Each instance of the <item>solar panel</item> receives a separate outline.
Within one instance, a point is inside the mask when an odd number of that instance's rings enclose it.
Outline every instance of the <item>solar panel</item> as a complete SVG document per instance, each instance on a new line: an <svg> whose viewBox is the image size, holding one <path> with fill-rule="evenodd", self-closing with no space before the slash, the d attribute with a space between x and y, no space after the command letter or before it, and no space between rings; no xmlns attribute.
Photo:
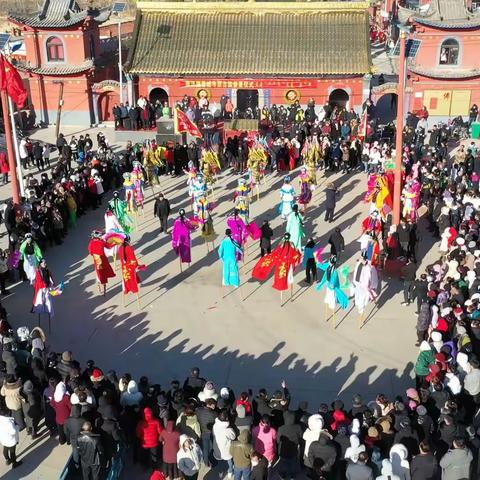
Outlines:
<svg viewBox="0 0 480 480"><path fill-rule="evenodd" d="M1 33L0 36L0 50L3 50L4 48L7 44L9 40L10 36L10 34L6 33Z"/></svg>
<svg viewBox="0 0 480 480"><path fill-rule="evenodd" d="M419 40L408 39L406 43L406 57L411 58L415 58L417 54L421 44L421 41ZM397 41L396 45L395 46L391 51L389 55L389 56L394 57L398 57L400 54L400 41Z"/></svg>
<svg viewBox="0 0 480 480"><path fill-rule="evenodd" d="M117 13L121 13L125 11L126 7L126 3L120 2L116 2L113 4L112 11L112 12Z"/></svg>

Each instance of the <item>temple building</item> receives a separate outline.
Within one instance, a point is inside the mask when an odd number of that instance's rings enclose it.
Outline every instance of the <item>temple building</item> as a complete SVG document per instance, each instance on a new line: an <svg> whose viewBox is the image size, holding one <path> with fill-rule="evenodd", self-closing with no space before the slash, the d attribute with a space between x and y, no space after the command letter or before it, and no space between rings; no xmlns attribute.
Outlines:
<svg viewBox="0 0 480 480"><path fill-rule="evenodd" d="M209 98L211 105L227 94L239 109L251 108L292 103L296 100L305 105L312 96L318 105L328 102L359 110L369 94L371 64L369 30L368 2L207 2L139 1L133 39L125 69L129 76L129 92L130 100L143 96L153 101L168 101L172 106L186 95Z"/></svg>
<svg viewBox="0 0 480 480"><path fill-rule="evenodd" d="M406 96L405 105L407 111L417 111L425 105L431 116L444 120L458 116L466 117L472 104L480 105L480 17L480 12L477 8L477 2L466 0L420 0L416 2L402 2L410 7L399 7L397 11L390 11L393 23L400 25L402 29L407 30L407 79L405 87ZM372 99L376 104L383 95L397 93L397 84L387 83L372 88ZM399 44L389 53L398 60ZM393 3L386 1L383 8L388 9Z"/></svg>
<svg viewBox="0 0 480 480"><path fill-rule="evenodd" d="M29 92L29 108L36 118L36 123L51 124L61 120L61 125L90 125L106 119L110 116L113 103L119 100L118 68L112 60L116 58L117 45L113 54L101 43L100 25L108 20L111 13L110 9L80 8L75 0L44 0L42 8L37 12L27 15L11 13L8 19L15 29L23 35L26 53L25 61L17 61L16 65L23 73Z"/></svg>

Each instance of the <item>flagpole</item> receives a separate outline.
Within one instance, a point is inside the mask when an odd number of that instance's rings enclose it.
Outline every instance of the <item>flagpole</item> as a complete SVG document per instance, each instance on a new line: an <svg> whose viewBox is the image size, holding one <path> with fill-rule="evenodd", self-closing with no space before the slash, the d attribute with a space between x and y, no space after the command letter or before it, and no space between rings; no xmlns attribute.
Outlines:
<svg viewBox="0 0 480 480"><path fill-rule="evenodd" d="M9 114L8 116L9 109L6 91L0 90L1 102L4 115L4 125L7 149L7 153L11 175L12 193L13 202L15 206L20 206L20 193L16 167L15 152L13 144L12 131Z"/></svg>
<svg viewBox="0 0 480 480"><path fill-rule="evenodd" d="M10 97L8 97L9 109L10 116L12 128L14 149L17 168L17 172L19 183L21 197L25 197L25 190L24 186L22 166L21 164L19 152L17 131L15 121L13 107L13 103Z"/></svg>

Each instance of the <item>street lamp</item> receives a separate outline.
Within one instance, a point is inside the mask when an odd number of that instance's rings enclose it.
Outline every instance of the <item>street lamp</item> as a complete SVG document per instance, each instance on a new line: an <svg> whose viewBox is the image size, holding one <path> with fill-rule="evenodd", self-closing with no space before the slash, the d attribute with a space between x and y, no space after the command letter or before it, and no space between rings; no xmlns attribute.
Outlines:
<svg viewBox="0 0 480 480"><path fill-rule="evenodd" d="M126 3L122 2L115 2L112 8L112 12L116 14L118 21L117 26L118 24L118 59L119 81L119 95L120 103L123 103L123 82L122 59L122 55L121 32L121 19L120 14L124 12L126 8Z"/></svg>

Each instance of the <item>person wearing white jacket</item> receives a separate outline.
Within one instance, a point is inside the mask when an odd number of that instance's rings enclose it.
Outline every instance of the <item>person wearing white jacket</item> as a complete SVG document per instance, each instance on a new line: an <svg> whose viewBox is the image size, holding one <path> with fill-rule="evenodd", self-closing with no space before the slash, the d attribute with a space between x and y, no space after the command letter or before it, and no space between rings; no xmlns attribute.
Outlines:
<svg viewBox="0 0 480 480"><path fill-rule="evenodd" d="M228 414L226 410L221 410L218 417L215 420L212 431L213 435L213 455L216 460L222 460L228 462L228 475L230 479L233 475L233 463L232 456L230 452L230 447L232 442L236 437L234 430L230 427L230 423L228 418Z"/></svg>
<svg viewBox="0 0 480 480"><path fill-rule="evenodd" d="M179 440L180 448L177 454L177 462L178 468L183 474L186 480L195 480L197 479L202 459L202 452L200 446L191 438L186 435L181 435Z"/></svg>
<svg viewBox="0 0 480 480"><path fill-rule="evenodd" d="M401 443L397 443L392 446L390 450L390 460L392 465L393 473L398 476L402 480L411 480L410 471L410 465L408 459L408 451L406 447Z"/></svg>
<svg viewBox="0 0 480 480"><path fill-rule="evenodd" d="M0 443L3 447L3 454L7 465L12 465L12 468L16 468L23 463L16 460L16 446L19 441L19 427L15 422L13 416L12 418L7 410L2 410L0 413Z"/></svg>
<svg viewBox="0 0 480 480"><path fill-rule="evenodd" d="M376 477L376 480L401 480L401 478L397 475L393 474L393 468L391 463L389 459L384 459L382 462L382 469L381 471L382 475Z"/></svg>
<svg viewBox="0 0 480 480"><path fill-rule="evenodd" d="M308 419L308 427L303 434L303 440L305 441L304 458L304 462L307 467L311 468L314 466L309 464L308 455L311 443L318 440L321 433L327 435L330 439L332 438L325 429L323 430L324 425L324 421L323 417L319 414L312 414Z"/></svg>

